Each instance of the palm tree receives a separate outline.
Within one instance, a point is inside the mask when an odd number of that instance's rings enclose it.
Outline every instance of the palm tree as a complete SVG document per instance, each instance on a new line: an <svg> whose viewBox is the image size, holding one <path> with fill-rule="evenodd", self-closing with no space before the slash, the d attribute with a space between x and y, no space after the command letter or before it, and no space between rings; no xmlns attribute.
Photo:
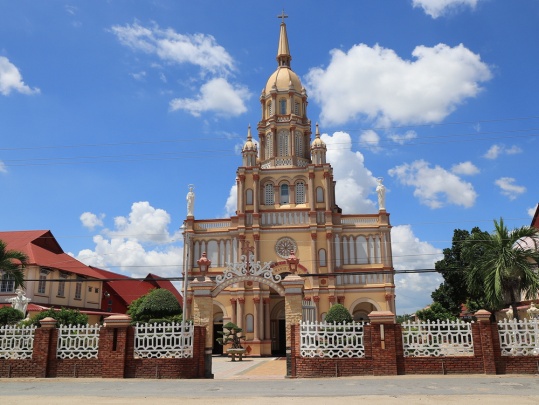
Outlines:
<svg viewBox="0 0 539 405"><path fill-rule="evenodd" d="M7 244L0 239L0 274L4 274L13 279L15 284L15 289L19 287L24 287L24 274L22 270L26 265L28 261L27 255L22 252L13 250L6 250Z"/></svg>
<svg viewBox="0 0 539 405"><path fill-rule="evenodd" d="M520 300L521 294L525 293L526 300L536 298L539 291L539 275L536 267L539 262L539 230L533 227L525 226L509 231L502 219L498 222L494 219L495 231L491 234L484 232L478 233L471 236L466 243L466 253L470 258L470 263L467 273L467 282L471 291L483 292L485 300L490 307L497 310L501 309L509 302L513 310L514 319L519 319L518 315L517 304Z"/></svg>

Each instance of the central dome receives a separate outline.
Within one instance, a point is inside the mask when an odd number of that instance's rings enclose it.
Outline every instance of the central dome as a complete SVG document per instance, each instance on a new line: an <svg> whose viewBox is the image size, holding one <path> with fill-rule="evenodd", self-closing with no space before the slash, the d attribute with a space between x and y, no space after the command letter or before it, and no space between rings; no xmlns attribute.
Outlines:
<svg viewBox="0 0 539 405"><path fill-rule="evenodd" d="M277 91L289 91L287 90L292 89L298 92L302 92L302 87L301 82L297 74L288 67L279 67L270 77L267 82L265 89L265 94L269 94L275 84Z"/></svg>

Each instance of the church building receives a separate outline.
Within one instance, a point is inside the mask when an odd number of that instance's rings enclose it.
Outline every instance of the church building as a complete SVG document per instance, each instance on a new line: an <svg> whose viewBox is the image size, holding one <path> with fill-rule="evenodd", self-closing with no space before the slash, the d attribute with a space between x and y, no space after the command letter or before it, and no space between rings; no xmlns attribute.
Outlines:
<svg viewBox="0 0 539 405"><path fill-rule="evenodd" d="M208 280L212 306L208 327L214 354L223 350L215 340L222 325L231 321L243 329L246 340L243 344L252 356L283 355L286 346L285 293L282 282L289 273L299 276L305 281L300 293L303 305L303 320L321 322L332 305L339 303L346 307L357 321L367 320L371 311L395 311L395 291L389 215L385 208L385 189L380 178L377 190L379 209L377 214L343 213L336 200L332 163L326 160L327 148L316 125L313 139L311 122L307 115L308 97L299 77L291 68L292 59L283 14L277 50L277 68L269 77L260 95L261 117L256 129L259 144L254 142L250 126L242 151L242 159L236 173L237 189L237 215L223 219L199 219L194 217L194 194L192 186L187 196L187 217L184 223L184 266L191 280ZM185 315L189 319L196 311L197 289L188 282Z"/></svg>

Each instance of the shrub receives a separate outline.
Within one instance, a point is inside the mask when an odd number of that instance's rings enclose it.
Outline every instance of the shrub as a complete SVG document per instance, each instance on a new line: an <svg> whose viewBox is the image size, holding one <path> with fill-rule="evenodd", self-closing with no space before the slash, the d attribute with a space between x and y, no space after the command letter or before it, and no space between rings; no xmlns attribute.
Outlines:
<svg viewBox="0 0 539 405"><path fill-rule="evenodd" d="M182 310L180 305L173 293L165 289L154 289L147 294L134 301L129 307L128 314L131 316L134 323L139 322L147 322L153 319L169 319L181 314Z"/></svg>
<svg viewBox="0 0 539 405"><path fill-rule="evenodd" d="M16 324L24 318L24 314L20 311L14 308L10 307L2 307L4 308L0 308L0 326L8 325L12 325Z"/></svg>
<svg viewBox="0 0 539 405"><path fill-rule="evenodd" d="M88 322L88 317L86 314L82 314L79 310L62 308L59 311L52 308L41 312L32 317L27 324L32 325L41 326L39 321L47 317L51 317L57 321L57 325L86 325Z"/></svg>
<svg viewBox="0 0 539 405"><path fill-rule="evenodd" d="M350 313L343 305L339 304L334 304L328 311L326 315L325 321L329 323L352 323L353 319Z"/></svg>

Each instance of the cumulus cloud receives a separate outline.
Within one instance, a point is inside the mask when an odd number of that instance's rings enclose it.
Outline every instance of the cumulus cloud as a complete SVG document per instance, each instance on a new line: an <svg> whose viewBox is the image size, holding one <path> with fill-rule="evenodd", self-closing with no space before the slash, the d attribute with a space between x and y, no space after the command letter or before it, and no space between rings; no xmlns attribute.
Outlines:
<svg viewBox="0 0 539 405"><path fill-rule="evenodd" d="M338 204L343 210L343 213L355 213L359 212L368 213L372 213L376 212L375 204L368 198L370 194L374 193L377 183L376 178L365 166L364 156L359 152L352 152L352 143L350 135L344 132L335 132L332 136L325 134L321 135L322 140L327 144L327 161L332 163L334 178L337 182L335 191Z"/></svg>
<svg viewBox="0 0 539 405"><path fill-rule="evenodd" d="M496 180L495 183L500 189L502 194L506 196L511 200L515 200L518 196L526 192L526 187L514 184L516 180L510 177L503 177Z"/></svg>
<svg viewBox="0 0 539 405"><path fill-rule="evenodd" d="M392 247L394 267L397 270L406 270L433 269L435 262L443 258L441 249L436 248L427 242L421 241L414 234L410 225L399 225L393 227L391 232L392 236ZM397 311L399 314L412 313L422 308L432 302L431 293L438 287L442 280L441 276L437 273L411 273L409 274L396 274L395 279L397 302L398 306Z"/></svg>
<svg viewBox="0 0 539 405"><path fill-rule="evenodd" d="M105 216L104 214L100 214L99 216L90 212L83 212L85 213L81 214L80 219L84 227L88 228L89 230L93 230L97 227L103 227L103 220Z"/></svg>
<svg viewBox="0 0 539 405"><path fill-rule="evenodd" d="M423 9L425 13L435 19L439 17L462 8L468 7L474 10L479 0L413 0L413 7L415 8L419 7Z"/></svg>
<svg viewBox="0 0 539 405"><path fill-rule="evenodd" d="M423 160L417 160L410 164L404 164L389 170L390 176L395 177L401 184L415 187L414 192L414 196L418 198L421 203L428 206L433 209L440 208L448 204L458 205L468 208L474 205L477 195L471 183L465 182L461 178L437 165L432 168L429 163Z"/></svg>
<svg viewBox="0 0 539 405"><path fill-rule="evenodd" d="M0 173L7 173L8 171L6 166L1 160L0 162Z"/></svg>
<svg viewBox="0 0 539 405"><path fill-rule="evenodd" d="M398 144L402 145L409 141L413 140L413 139L417 138L417 134L414 130L411 130L407 131L403 134L392 134L388 135L389 139Z"/></svg>
<svg viewBox="0 0 539 405"><path fill-rule="evenodd" d="M130 213L126 216L119 216L114 219L114 230L104 229L98 234L93 237L95 248L81 250L75 258L86 264L102 268L120 268L122 272L134 277L142 277L150 272L165 277L178 276L181 271L180 267L183 262L183 248L173 244L182 237L178 232L169 233L168 228L171 222L170 216L166 211L152 207L148 202L137 202L132 205ZM86 213L81 216L91 223L101 222L104 217L100 218L90 213Z"/></svg>
<svg viewBox="0 0 539 405"><path fill-rule="evenodd" d="M478 56L461 44L453 47L443 44L439 44L433 47L417 46L412 53L415 60L406 60L401 58L392 50L376 45L372 48L364 44L354 45L348 52L337 49L331 50L331 60L327 68L312 68L305 77L311 96L322 106L321 117L323 122L329 124L341 124L362 116L366 116L382 125L399 124L420 124L440 122L468 98L475 97L481 90L480 84L489 80L492 76L489 68Z"/></svg>
<svg viewBox="0 0 539 405"><path fill-rule="evenodd" d="M231 187L230 191L229 196L227 199L225 206L225 215L229 217L232 216L236 215L237 205L237 185L235 184Z"/></svg>
<svg viewBox="0 0 539 405"><path fill-rule="evenodd" d="M31 88L23 82L22 76L18 68L14 64L10 62L8 58L0 56L0 94L7 96L13 91L28 95L35 94L39 93L41 91L37 88Z"/></svg>
<svg viewBox="0 0 539 405"><path fill-rule="evenodd" d="M111 30L122 44L134 50L158 56L164 62L176 64L190 64L198 66L208 72L226 74L234 70L233 59L227 51L217 43L213 36L199 33L191 35L179 34L170 28L162 29L156 24L148 28L136 23L123 25L112 26Z"/></svg>
<svg viewBox="0 0 539 405"><path fill-rule="evenodd" d="M380 136L373 130L367 130L360 133L359 140L360 146L373 152L378 152L382 149L379 145L380 141Z"/></svg>
<svg viewBox="0 0 539 405"><path fill-rule="evenodd" d="M512 155L522 153L522 149L515 145L508 147L502 144L493 144L489 149L482 157L493 160L497 159L501 154Z"/></svg>
<svg viewBox="0 0 539 405"><path fill-rule="evenodd" d="M170 103L170 108L172 111L179 110L184 110L197 117L202 113L207 111L211 111L221 116L236 116L244 113L247 109L244 102L250 99L251 95L247 88L239 85L233 86L225 78L215 78L202 85L199 94L196 98L179 98L173 99Z"/></svg>
<svg viewBox="0 0 539 405"><path fill-rule="evenodd" d="M468 161L460 163L459 163L452 166L451 170L454 174L461 175L475 175L479 173L480 171L472 162Z"/></svg>
<svg viewBox="0 0 539 405"><path fill-rule="evenodd" d="M528 209L527 211L529 216L532 218L534 217L535 213L536 212L538 207L539 207L539 204L537 204L533 207Z"/></svg>

